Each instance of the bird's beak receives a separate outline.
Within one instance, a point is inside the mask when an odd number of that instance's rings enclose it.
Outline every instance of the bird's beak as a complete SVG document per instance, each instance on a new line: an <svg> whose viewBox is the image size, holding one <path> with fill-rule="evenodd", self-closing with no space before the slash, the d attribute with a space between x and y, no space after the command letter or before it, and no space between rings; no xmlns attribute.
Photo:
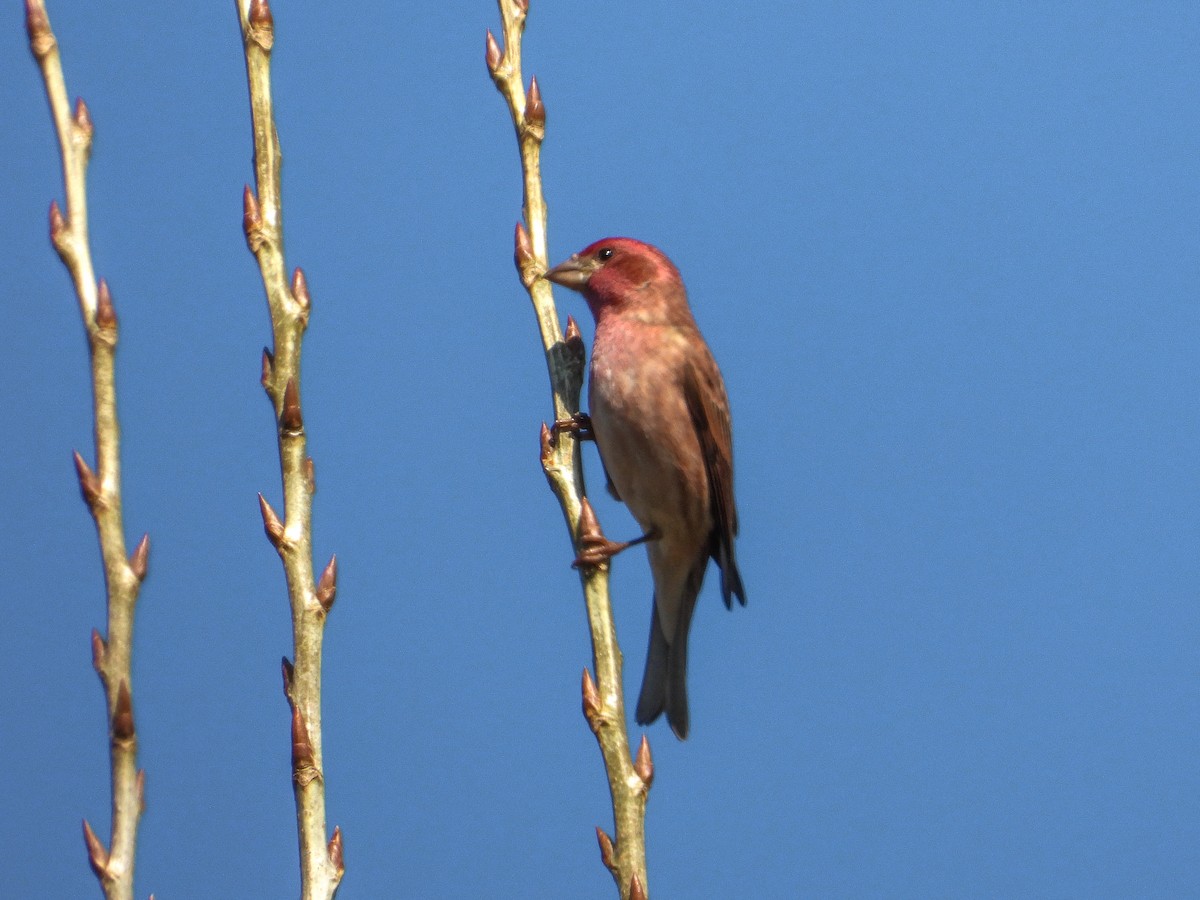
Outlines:
<svg viewBox="0 0 1200 900"><path fill-rule="evenodd" d="M599 268L599 262L592 258L582 258L577 253L564 262L548 270L543 277L562 286L579 292L585 287L593 273Z"/></svg>

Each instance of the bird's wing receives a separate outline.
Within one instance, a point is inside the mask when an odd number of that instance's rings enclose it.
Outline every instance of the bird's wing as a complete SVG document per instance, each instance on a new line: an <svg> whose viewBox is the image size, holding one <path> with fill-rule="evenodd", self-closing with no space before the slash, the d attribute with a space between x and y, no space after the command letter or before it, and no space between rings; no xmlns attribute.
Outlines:
<svg viewBox="0 0 1200 900"><path fill-rule="evenodd" d="M734 594L744 606L745 597L734 554L734 540L738 532L737 512L734 500L731 421L725 389L716 363L708 352L696 354L685 369L683 386L686 400L703 454L714 519L713 554L722 570L721 586L725 604L729 608Z"/></svg>

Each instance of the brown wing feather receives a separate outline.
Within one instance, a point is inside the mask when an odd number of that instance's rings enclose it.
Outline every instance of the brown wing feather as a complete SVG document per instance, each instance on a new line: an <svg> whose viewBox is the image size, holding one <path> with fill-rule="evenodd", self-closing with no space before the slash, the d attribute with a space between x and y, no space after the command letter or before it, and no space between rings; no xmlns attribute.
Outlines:
<svg viewBox="0 0 1200 900"><path fill-rule="evenodd" d="M721 569L721 590L726 607L732 607L732 596L737 596L741 604L745 604L745 593L735 560L734 541L738 531L737 511L734 498L731 421L725 389L717 366L711 355L706 352L695 356L685 373L684 386L685 395L704 457L714 521L711 554Z"/></svg>

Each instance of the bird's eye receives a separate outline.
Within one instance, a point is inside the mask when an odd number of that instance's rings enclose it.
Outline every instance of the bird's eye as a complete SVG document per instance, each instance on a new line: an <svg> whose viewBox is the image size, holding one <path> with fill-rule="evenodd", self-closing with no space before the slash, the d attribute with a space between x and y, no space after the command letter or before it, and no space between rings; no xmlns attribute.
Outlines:
<svg viewBox="0 0 1200 900"><path fill-rule="evenodd" d="M599 250L596 257L601 261L607 261L613 256L614 252L611 248L606 247Z"/></svg>

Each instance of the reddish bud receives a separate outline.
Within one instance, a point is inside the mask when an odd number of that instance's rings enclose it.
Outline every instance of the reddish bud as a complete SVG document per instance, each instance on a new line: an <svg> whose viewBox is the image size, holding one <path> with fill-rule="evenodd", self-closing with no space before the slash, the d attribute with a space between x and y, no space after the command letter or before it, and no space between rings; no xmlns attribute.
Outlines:
<svg viewBox="0 0 1200 900"><path fill-rule="evenodd" d="M89 110L85 102L81 97L77 97L73 120L74 124L75 134L80 144L85 148L85 152L90 149L95 129Z"/></svg>
<svg viewBox="0 0 1200 900"><path fill-rule="evenodd" d="M306 481L306 486L310 495L316 493L315 470L314 462L311 456L305 458L304 467L304 473Z"/></svg>
<svg viewBox="0 0 1200 900"><path fill-rule="evenodd" d="M131 740L135 734L131 694L126 681L123 679L119 682L116 704L112 720L112 734L115 741L124 742Z"/></svg>
<svg viewBox="0 0 1200 900"><path fill-rule="evenodd" d="M494 75L499 67L502 59L502 52L495 38L489 28L487 32L485 50L485 58L488 69Z"/></svg>
<svg viewBox="0 0 1200 900"><path fill-rule="evenodd" d="M564 334L564 339L566 343L582 343L582 335L577 323L573 316L568 315L567 325Z"/></svg>
<svg viewBox="0 0 1200 900"><path fill-rule="evenodd" d="M145 769L139 769L136 778L136 788L139 810L139 814L144 813L145 809Z"/></svg>
<svg viewBox="0 0 1200 900"><path fill-rule="evenodd" d="M337 587L337 561L335 553L331 558L321 575L315 588L316 598L327 614L330 610L336 597Z"/></svg>
<svg viewBox="0 0 1200 900"><path fill-rule="evenodd" d="M519 221L515 226L514 239L514 261L518 272L523 272L528 266L534 262L534 257L530 237L523 223Z"/></svg>
<svg viewBox="0 0 1200 900"><path fill-rule="evenodd" d="M584 667L582 675L582 710L589 725L593 731L598 730L601 712L601 702L597 688L588 669Z"/></svg>
<svg viewBox="0 0 1200 900"><path fill-rule="evenodd" d="M273 16L267 0L251 0L248 15L250 38L264 50L269 52L273 45L274 36L273 31L274 27Z"/></svg>
<svg viewBox="0 0 1200 900"><path fill-rule="evenodd" d="M142 538L135 549L129 560L130 568L136 579L140 582L144 581L148 570L149 537L147 532Z"/></svg>
<svg viewBox="0 0 1200 900"><path fill-rule="evenodd" d="M579 537L581 544L585 539L600 540L604 539L598 520L588 499L584 496L581 500L581 506L579 524Z"/></svg>
<svg viewBox="0 0 1200 900"><path fill-rule="evenodd" d="M297 384L295 378L290 378L287 383L284 394L283 405L280 415L280 426L284 433L290 435L297 435L303 431L303 419L300 406Z"/></svg>
<svg viewBox="0 0 1200 900"><path fill-rule="evenodd" d="M294 667L287 657L283 657L281 666L282 672L284 693L290 704L293 700L291 698L294 680Z"/></svg>
<svg viewBox="0 0 1200 900"><path fill-rule="evenodd" d="M634 764L634 770L648 789L654 780L654 766L647 737L643 733Z"/></svg>
<svg viewBox="0 0 1200 900"><path fill-rule="evenodd" d="M53 243L57 248L65 235L67 226L62 212L56 200L52 200L49 212L50 236Z"/></svg>
<svg viewBox="0 0 1200 900"><path fill-rule="evenodd" d="M536 77L532 77L525 107L524 116L526 127L536 140L541 140L544 134L546 114Z"/></svg>
<svg viewBox="0 0 1200 900"><path fill-rule="evenodd" d="M97 629L93 629L91 636L92 656L93 666L97 673L103 678L103 668L105 660L106 646L104 641Z"/></svg>
<svg viewBox="0 0 1200 900"><path fill-rule="evenodd" d="M553 450L555 443L554 434L544 421L541 426L540 438L541 454L540 458L544 469L547 469L553 461Z"/></svg>
<svg viewBox="0 0 1200 900"><path fill-rule="evenodd" d="M98 283L97 306L95 316L95 326L111 340L115 335L117 320L110 291L106 281L103 277Z"/></svg>
<svg viewBox="0 0 1200 900"><path fill-rule="evenodd" d="M611 870L614 864L614 848L612 840L602 828L596 826L596 833L603 864Z"/></svg>
<svg viewBox="0 0 1200 900"><path fill-rule="evenodd" d="M26 0L25 6L26 14L26 27L32 53L40 61L55 47L55 41L45 8L41 0Z"/></svg>
<svg viewBox="0 0 1200 900"><path fill-rule="evenodd" d="M100 481L77 451L75 451L73 456L82 495L88 506L93 512L100 499L101 489Z"/></svg>
<svg viewBox="0 0 1200 900"><path fill-rule="evenodd" d="M342 834L339 826L335 826L333 834L328 844L327 850L329 859L336 872L339 880L345 872L343 843Z"/></svg>
<svg viewBox="0 0 1200 900"><path fill-rule="evenodd" d="M248 246L252 253L257 253L264 241L263 230L263 224L259 204L254 193L247 184L244 188L243 203L244 210L243 221L243 227L246 237Z"/></svg>
<svg viewBox="0 0 1200 900"><path fill-rule="evenodd" d="M279 549L283 541L284 527L279 518L261 492L258 496L265 532L269 540L275 548Z"/></svg>
<svg viewBox="0 0 1200 900"><path fill-rule="evenodd" d="M293 705L292 712L292 753L293 777L305 785L315 777L315 763L312 747L304 718L299 706Z"/></svg>
<svg viewBox="0 0 1200 900"><path fill-rule="evenodd" d="M84 839L88 854L90 866L97 877L103 881L107 868L109 857L108 852L85 818L82 823Z"/></svg>
<svg viewBox="0 0 1200 900"><path fill-rule="evenodd" d="M293 296L297 303L304 309L308 309L311 304L311 300L307 284L306 278L301 268L297 267L294 271L291 287Z"/></svg>
<svg viewBox="0 0 1200 900"><path fill-rule="evenodd" d="M631 877L629 895L629 900L646 900L647 895L641 882L639 875L635 872Z"/></svg>
<svg viewBox="0 0 1200 900"><path fill-rule="evenodd" d="M520 14L524 15L528 9L528 0L513 0L514 7L517 9Z"/></svg>
<svg viewBox="0 0 1200 900"><path fill-rule="evenodd" d="M269 389L270 384L273 372L274 358L269 349L264 347L262 355L262 365L260 381L264 389Z"/></svg>

